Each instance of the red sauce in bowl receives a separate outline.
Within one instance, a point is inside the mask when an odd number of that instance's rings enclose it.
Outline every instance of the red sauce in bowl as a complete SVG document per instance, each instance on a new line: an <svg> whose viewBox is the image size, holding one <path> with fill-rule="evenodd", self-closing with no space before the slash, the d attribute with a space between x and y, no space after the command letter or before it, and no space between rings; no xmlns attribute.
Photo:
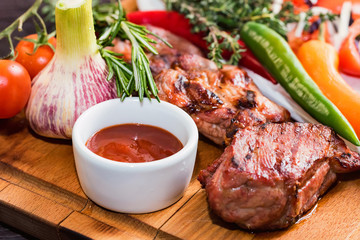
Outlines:
<svg viewBox="0 0 360 240"><path fill-rule="evenodd" d="M98 155L108 159L123 162L135 163L142 162L149 162L165 158L172 155L182 149L183 147L182 143L171 133L163 129L149 125L137 124L122 124L105 128L94 134L86 143L86 145L90 150Z"/></svg>

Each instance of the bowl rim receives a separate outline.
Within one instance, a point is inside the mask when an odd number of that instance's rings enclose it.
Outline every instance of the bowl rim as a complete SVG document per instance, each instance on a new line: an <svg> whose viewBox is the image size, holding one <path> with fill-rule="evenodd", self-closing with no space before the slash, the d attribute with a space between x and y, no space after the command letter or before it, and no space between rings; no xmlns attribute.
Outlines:
<svg viewBox="0 0 360 240"><path fill-rule="evenodd" d="M80 135L80 131L78 127L81 123L91 112L96 111L102 107L102 105L109 104L109 102L122 101L118 98L112 99L104 101L93 106L89 108L80 115L76 121L73 128L72 138L73 148L77 148L89 156L85 158L87 162L88 161L103 167L126 167L131 169L138 168L147 168L150 166L153 168L160 168L172 165L183 159L183 157L189 155L193 149L197 150L198 140L199 135L197 127L194 121L185 111L173 104L161 100L158 103L157 100L152 98L151 100L144 98L142 103L138 97L127 97L120 103L125 104L128 102L137 102L140 104L152 104L152 101L156 101L157 106L165 106L170 110L166 112L168 113L175 112L181 115L183 119L179 122L184 123L184 128L188 130L189 135L188 140L178 152L165 158L160 159L155 161L134 163L122 162L109 159L100 156L93 152L82 143ZM169 131L172 134L177 138L179 138L173 132ZM146 125L154 126L156 125L147 124ZM111 125L106 127L113 126ZM162 126L155 126L158 127Z"/></svg>

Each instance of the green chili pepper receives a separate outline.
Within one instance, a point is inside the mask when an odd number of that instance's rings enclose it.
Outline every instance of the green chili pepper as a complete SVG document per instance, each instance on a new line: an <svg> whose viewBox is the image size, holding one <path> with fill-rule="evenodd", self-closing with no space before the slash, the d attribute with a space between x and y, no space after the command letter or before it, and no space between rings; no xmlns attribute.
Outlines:
<svg viewBox="0 0 360 240"><path fill-rule="evenodd" d="M264 25L253 22L247 22L240 31L241 38L254 54L270 73L285 89L296 102L306 111L319 122L331 127L340 135L354 144L360 147L360 142L354 130L348 121L332 102L326 98L316 84L308 74L284 38L271 29Z"/></svg>

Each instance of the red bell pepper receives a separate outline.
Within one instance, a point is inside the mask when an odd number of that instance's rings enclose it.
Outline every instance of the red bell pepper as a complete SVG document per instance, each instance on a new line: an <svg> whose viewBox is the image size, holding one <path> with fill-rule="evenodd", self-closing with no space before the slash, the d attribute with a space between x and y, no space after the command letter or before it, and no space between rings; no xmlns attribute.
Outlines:
<svg viewBox="0 0 360 240"><path fill-rule="evenodd" d="M182 37L196 45L198 47L205 51L209 49L206 42L203 38L204 36L201 34L195 34L191 32L191 25L188 20L182 15L176 12L172 11L138 11L127 14L127 19L131 22L142 25L148 24L165 29L176 35ZM245 44L241 41L239 41L239 45L247 51L242 52L242 57L239 63L243 66L248 68L253 71L274 83L277 81L272 77L251 52L251 51L246 48ZM230 55L228 53L224 53L225 57Z"/></svg>
<svg viewBox="0 0 360 240"><path fill-rule="evenodd" d="M360 55L359 46L360 28L360 19L357 19L351 26L349 29L349 33L345 40L343 42L340 48L339 53L339 70L347 74L360 77Z"/></svg>
<svg viewBox="0 0 360 240"><path fill-rule="evenodd" d="M172 11L168 12L169 11L162 11L138 11L127 14L128 21L141 25L149 24L169 31L174 34L184 38L191 42L202 49L207 49L207 45L203 38L200 34L195 34L191 32L191 25L188 20L182 15L176 12Z"/></svg>

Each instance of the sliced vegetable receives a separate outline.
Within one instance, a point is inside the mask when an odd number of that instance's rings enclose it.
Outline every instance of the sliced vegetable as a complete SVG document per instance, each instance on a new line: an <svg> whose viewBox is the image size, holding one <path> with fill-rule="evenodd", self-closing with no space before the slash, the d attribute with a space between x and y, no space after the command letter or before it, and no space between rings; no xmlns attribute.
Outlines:
<svg viewBox="0 0 360 240"><path fill-rule="evenodd" d="M352 125L359 138L360 136L360 94L355 91L352 87L347 84L341 76L338 71L339 58L336 49L331 45L319 40L311 40L311 41L304 43L300 48L297 54L300 61L308 73L328 99L334 103Z"/></svg>
<svg viewBox="0 0 360 240"><path fill-rule="evenodd" d="M55 52L54 52L56 45L56 39L53 37L46 41L54 47L52 48L47 45L42 45L38 47L35 52L34 48L35 44L31 41L26 41L30 39L35 40L39 39L37 34L32 34L27 36L22 40L18 43L15 49L16 58L15 60L21 64L26 68L30 75L32 79L49 63L53 56Z"/></svg>
<svg viewBox="0 0 360 240"><path fill-rule="evenodd" d="M0 118L10 118L14 116L22 110L27 102L30 95L31 89L31 80L29 75L26 69L22 65L17 62L10 60L0 60Z"/></svg>
<svg viewBox="0 0 360 240"><path fill-rule="evenodd" d="M203 38L204 36L198 33L199 34L192 33L191 29L192 27L188 20L182 15L176 12L172 11L148 11L144 12L138 11L127 15L128 20L133 23L145 25L147 24L162 28L188 40L206 52L208 50L208 46L206 42ZM242 41L238 41L239 45L245 50L241 53L242 57L239 62L242 65L246 67L276 84L276 81L260 63L252 53L247 49L245 45ZM224 54L225 57L230 57L231 53L226 51Z"/></svg>
<svg viewBox="0 0 360 240"><path fill-rule="evenodd" d="M241 38L246 44L275 78L286 90L294 100L312 116L320 122L333 128L339 134L354 144L359 146L360 142L354 130L348 121L332 102L326 98L318 87L308 74L299 61L284 38L271 29L262 24L251 22L247 22L241 31Z"/></svg>
<svg viewBox="0 0 360 240"><path fill-rule="evenodd" d="M351 26L349 29L349 33L345 40L343 42L340 48L339 53L339 69L343 72L347 74L360 77L360 53L359 49L360 31L360 19L357 19Z"/></svg>

